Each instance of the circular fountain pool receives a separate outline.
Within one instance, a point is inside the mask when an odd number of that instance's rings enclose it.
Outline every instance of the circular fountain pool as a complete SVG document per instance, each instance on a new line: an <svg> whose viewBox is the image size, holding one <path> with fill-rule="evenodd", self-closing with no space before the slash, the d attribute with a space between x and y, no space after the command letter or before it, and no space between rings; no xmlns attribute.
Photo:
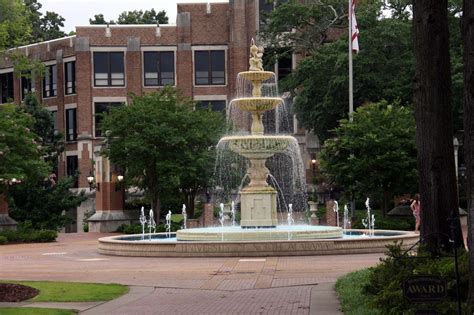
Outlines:
<svg viewBox="0 0 474 315"><path fill-rule="evenodd" d="M396 241L403 241L403 247L408 248L418 241L419 235L412 232L385 230L376 230L373 237L367 237L364 230L349 230L342 237L334 238L302 238L298 239L292 238L302 226L294 225L291 230L284 226L280 226L282 233L286 233L286 239L270 240L220 240L210 241L206 240L182 241L175 238L180 235L182 231L211 230L217 231L221 228L210 228L182 230L172 234L168 239L166 233L153 233L150 241L148 233L142 241L142 235L122 235L99 238L99 252L107 255L153 257L208 257L231 256L245 257L266 256L311 255L347 254L364 253L381 253L386 250L386 246ZM240 229L240 227L226 227L230 232L234 229ZM304 226L310 229L317 226ZM221 233L215 234L222 237ZM318 226L320 228L331 228ZM290 232L290 239L287 238ZM247 233L243 230L242 234Z"/></svg>

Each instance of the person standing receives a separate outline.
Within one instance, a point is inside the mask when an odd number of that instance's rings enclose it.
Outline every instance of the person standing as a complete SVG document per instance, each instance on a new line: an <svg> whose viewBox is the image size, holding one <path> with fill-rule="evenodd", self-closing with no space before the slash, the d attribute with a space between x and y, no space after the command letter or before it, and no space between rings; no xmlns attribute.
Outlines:
<svg viewBox="0 0 474 315"><path fill-rule="evenodd" d="M415 194L414 199L410 206L416 221L415 226L415 233L419 233L420 223L420 213L421 209L420 200L420 196L419 194Z"/></svg>

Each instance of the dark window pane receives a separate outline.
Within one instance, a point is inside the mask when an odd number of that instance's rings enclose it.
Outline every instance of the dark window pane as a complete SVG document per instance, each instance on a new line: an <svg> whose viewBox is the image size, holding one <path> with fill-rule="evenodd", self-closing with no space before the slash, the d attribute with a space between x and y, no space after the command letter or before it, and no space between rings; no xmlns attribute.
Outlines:
<svg viewBox="0 0 474 315"><path fill-rule="evenodd" d="M160 54L160 58L159 65L160 69L161 85L174 85L174 52L161 52Z"/></svg>
<svg viewBox="0 0 474 315"><path fill-rule="evenodd" d="M210 109L213 111L226 113L226 101L224 100L213 100L211 101L199 101L196 105L196 109Z"/></svg>
<svg viewBox="0 0 474 315"><path fill-rule="evenodd" d="M78 165L78 157L76 156L67 156L66 161L66 172L67 176L75 176L77 175ZM76 188L78 187L78 183L76 178L76 182L74 184L74 188Z"/></svg>
<svg viewBox="0 0 474 315"><path fill-rule="evenodd" d="M108 86L109 84L109 64L108 60L109 60L107 52L94 52L94 85L97 86Z"/></svg>
<svg viewBox="0 0 474 315"><path fill-rule="evenodd" d="M77 119L76 116L76 110L75 108L73 109L67 109L66 112L66 140L69 141L74 141L77 139L76 124Z"/></svg>
<svg viewBox="0 0 474 315"><path fill-rule="evenodd" d="M31 92L35 91L34 86L34 81L31 76L33 75L30 73L28 78L23 76L22 76L21 80L22 96L22 101L26 95Z"/></svg>
<svg viewBox="0 0 474 315"><path fill-rule="evenodd" d="M212 71L211 75L212 79L212 84L216 84L221 85L225 84L225 55L224 51L211 51L211 63Z"/></svg>
<svg viewBox="0 0 474 315"><path fill-rule="evenodd" d="M102 131L100 128L100 124L102 120L102 115L108 112L112 107L120 106L123 104L119 102L99 102L94 104L95 106L95 136L97 137L101 137L103 136Z"/></svg>
<svg viewBox="0 0 474 315"><path fill-rule="evenodd" d="M71 61L73 62L69 62L65 63L65 94L67 95L76 93L76 88L75 65L75 61Z"/></svg>
<svg viewBox="0 0 474 315"><path fill-rule="evenodd" d="M53 127L55 134L57 133L58 129L57 115L57 111L52 111L51 113L52 117Z"/></svg>
<svg viewBox="0 0 474 315"><path fill-rule="evenodd" d="M210 68L209 61L209 52L207 51L196 51L195 54L195 81L196 85L206 85L210 83L209 80L209 72Z"/></svg>
<svg viewBox="0 0 474 315"><path fill-rule="evenodd" d="M292 70L292 57L293 56L289 55L278 60L278 80L280 80L284 78L290 74Z"/></svg>
<svg viewBox="0 0 474 315"><path fill-rule="evenodd" d="M144 66L145 72L158 72L158 52L145 52L144 55Z"/></svg>
<svg viewBox="0 0 474 315"><path fill-rule="evenodd" d="M121 52L111 52L110 55L110 75L111 79L110 84L112 86L121 86L125 84L124 63L124 57L123 59L124 54Z"/></svg>
<svg viewBox="0 0 474 315"><path fill-rule="evenodd" d="M0 74L0 103L3 103L12 102L14 98L14 90L13 83L14 85L13 76L13 72L9 73Z"/></svg>

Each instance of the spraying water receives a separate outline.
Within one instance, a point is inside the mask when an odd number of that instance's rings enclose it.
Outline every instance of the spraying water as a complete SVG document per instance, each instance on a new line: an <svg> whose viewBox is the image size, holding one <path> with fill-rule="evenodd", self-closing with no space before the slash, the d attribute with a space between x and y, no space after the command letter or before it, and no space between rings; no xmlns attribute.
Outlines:
<svg viewBox="0 0 474 315"><path fill-rule="evenodd" d="M374 236L375 220L375 218L373 214L371 214L370 200L371 199L367 197L365 204L365 205L367 209L367 217L364 219L362 219L362 223L367 231L367 236L371 237Z"/></svg>
<svg viewBox="0 0 474 315"><path fill-rule="evenodd" d="M187 227L187 219L186 206L184 203L182 206L183 225L183 229L186 229Z"/></svg>
<svg viewBox="0 0 474 315"><path fill-rule="evenodd" d="M336 219L337 227L339 227L339 206L337 201L335 199L334 202L333 210L336 214Z"/></svg>
<svg viewBox="0 0 474 315"><path fill-rule="evenodd" d="M149 240L151 241L152 237L151 239L152 230L153 228L153 233L157 232L156 231L156 223L154 219L154 214L152 209L150 209L149 216L148 224L149 230Z"/></svg>
<svg viewBox="0 0 474 315"><path fill-rule="evenodd" d="M293 206L291 203L289 204L288 205L287 222L288 226L292 226L294 224L293 211ZM292 236L291 233L290 229L288 232L288 240L290 240Z"/></svg>
<svg viewBox="0 0 474 315"><path fill-rule="evenodd" d="M146 216L145 216L144 212L144 208L142 205L141 209L141 213L139 219L142 229L142 233L141 240L144 240L145 230L145 226L147 222Z"/></svg>
<svg viewBox="0 0 474 315"><path fill-rule="evenodd" d="M231 208L232 222L232 226L235 226L235 219L236 215L235 210L235 204L233 200L231 203Z"/></svg>
<svg viewBox="0 0 474 315"><path fill-rule="evenodd" d="M166 221L165 225L167 238L170 238L171 236L171 216L172 214L170 209L166 215L165 219Z"/></svg>
<svg viewBox="0 0 474 315"><path fill-rule="evenodd" d="M343 227L343 231L344 235L346 233L349 226L351 222L350 223L349 215L349 211L347 203L344 207Z"/></svg>

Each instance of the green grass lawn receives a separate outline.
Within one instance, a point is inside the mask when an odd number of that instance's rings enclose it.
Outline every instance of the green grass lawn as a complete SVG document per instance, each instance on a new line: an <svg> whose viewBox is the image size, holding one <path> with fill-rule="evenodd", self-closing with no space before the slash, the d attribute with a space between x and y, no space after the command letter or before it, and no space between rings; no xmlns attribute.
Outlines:
<svg viewBox="0 0 474 315"><path fill-rule="evenodd" d="M105 301L114 299L128 292L128 287L123 285L115 284L103 284L85 283L63 282L33 281L7 281L10 283L16 283L32 287L37 289L41 292L30 301L41 302L82 302Z"/></svg>
<svg viewBox="0 0 474 315"><path fill-rule="evenodd" d="M362 293L363 286L368 282L369 272L367 268L362 270L350 273L338 279L336 283L336 291L340 299L342 310L345 315L378 315L382 313L375 309L370 308L369 303L369 299Z"/></svg>
<svg viewBox="0 0 474 315"><path fill-rule="evenodd" d="M71 310L58 309L42 308L15 307L17 308L0 308L0 314L5 315L66 315L77 314L75 311Z"/></svg>

